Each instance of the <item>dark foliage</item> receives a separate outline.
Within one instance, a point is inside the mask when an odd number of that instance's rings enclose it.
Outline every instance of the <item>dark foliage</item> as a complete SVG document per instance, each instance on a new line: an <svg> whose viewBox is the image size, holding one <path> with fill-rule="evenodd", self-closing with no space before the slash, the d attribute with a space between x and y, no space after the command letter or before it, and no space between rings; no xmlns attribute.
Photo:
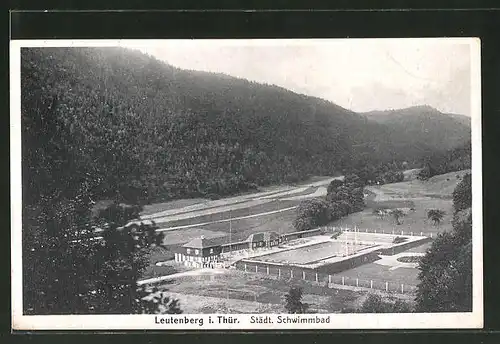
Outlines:
<svg viewBox="0 0 500 344"><path fill-rule="evenodd" d="M398 236L394 238L393 243L393 244L397 244L402 243L407 241L408 239L404 237L400 237Z"/></svg>
<svg viewBox="0 0 500 344"><path fill-rule="evenodd" d="M319 226L326 225L331 219L331 214L328 202L324 200L320 199L312 199L303 201L302 201L297 209L297 216L293 224L297 231L303 231L318 227Z"/></svg>
<svg viewBox="0 0 500 344"><path fill-rule="evenodd" d="M471 192L470 174L457 185L454 194L454 205L455 213L453 217L453 232L440 233L419 264L420 271L419 276L420 282L418 287L416 300L418 310L422 312L466 312L472 310L472 212L470 206Z"/></svg>
<svg viewBox="0 0 500 344"><path fill-rule="evenodd" d="M126 203L146 202L156 200L200 196L215 198L272 183L295 182L313 175L327 175L356 169L360 166L417 160L440 147L431 145L417 133L410 138L406 133L396 131L388 125L371 122L362 116L320 99L297 94L281 88L215 74L180 70L139 52L118 48L22 48L22 86L23 136L34 136L23 156L36 155L42 150L50 150L55 159L40 163L56 165L51 176L42 169L24 172L37 174L48 184L57 181L57 172L82 166L75 179L89 173L95 182L91 187L97 199L115 198ZM26 197L37 199L39 186L26 177ZM78 148L62 154L60 149L69 143ZM32 131L34 123L42 132Z"/></svg>
<svg viewBox="0 0 500 344"><path fill-rule="evenodd" d="M428 209L427 215L428 219L432 220L434 224L435 225L439 225L441 222L443 218L446 213L442 210L438 209L430 209L429 211Z"/></svg>
<svg viewBox="0 0 500 344"><path fill-rule="evenodd" d="M303 313L307 313L308 305L302 302L303 290L299 287L291 287L289 291L285 296L285 308L288 313L292 314Z"/></svg>
<svg viewBox="0 0 500 344"><path fill-rule="evenodd" d="M471 179L471 174L465 174L461 182L458 184L453 193L453 200L454 212L458 212L471 207L472 206Z"/></svg>
<svg viewBox="0 0 500 344"><path fill-rule="evenodd" d="M346 308L342 310L342 313L410 313L414 311L413 307L408 303L398 299L384 298L377 294L369 294L367 298L359 308Z"/></svg>
<svg viewBox="0 0 500 344"><path fill-rule="evenodd" d="M363 210L365 206L364 199L363 183L359 177L353 173L345 177L344 182L337 180L333 180L327 188L327 193L326 200L318 198L315 199L302 201L297 210L297 216L294 222L295 229L299 231L307 230L325 225L332 221L337 220L351 213Z"/></svg>
<svg viewBox="0 0 500 344"><path fill-rule="evenodd" d="M424 167L418 174L419 179L425 180L435 175L443 174L447 173L471 168L471 143L470 141L465 144L445 152L435 152L424 161Z"/></svg>
<svg viewBox="0 0 500 344"><path fill-rule="evenodd" d="M137 286L137 282L149 263L148 257L150 248L160 244L163 236L155 232L156 227L152 225L137 224L127 225L137 209L133 207L124 207L114 204L101 212L98 222L104 225L100 231L85 225L70 227L61 218L79 218L72 208L67 208L61 217L43 217L38 219L39 228L29 227L23 238L23 284L24 306L26 314L132 314L154 312L172 312L176 313L180 311L177 302L165 296L161 297L161 302L142 299L149 294ZM82 228L90 228L86 231L93 235L84 235ZM50 223L53 227L43 228ZM70 200L67 204L76 203Z"/></svg>

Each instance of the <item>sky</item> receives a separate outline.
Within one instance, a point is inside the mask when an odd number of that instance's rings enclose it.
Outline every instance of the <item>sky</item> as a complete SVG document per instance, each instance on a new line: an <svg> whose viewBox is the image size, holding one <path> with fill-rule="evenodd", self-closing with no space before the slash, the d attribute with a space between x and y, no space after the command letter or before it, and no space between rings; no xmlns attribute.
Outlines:
<svg viewBox="0 0 500 344"><path fill-rule="evenodd" d="M429 105L443 112L471 115L471 41L447 39L339 39L333 40L164 40L133 47L179 68L222 73L258 82L277 85L295 92L322 98L357 112L403 108L416 105Z"/></svg>

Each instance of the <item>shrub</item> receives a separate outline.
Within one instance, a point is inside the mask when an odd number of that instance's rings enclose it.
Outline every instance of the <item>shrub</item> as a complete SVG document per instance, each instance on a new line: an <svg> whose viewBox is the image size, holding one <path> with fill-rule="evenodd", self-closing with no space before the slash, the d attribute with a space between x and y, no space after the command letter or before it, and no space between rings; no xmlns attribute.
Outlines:
<svg viewBox="0 0 500 344"><path fill-rule="evenodd" d="M402 237L398 236L394 238L393 243L393 244L397 244L402 243L407 241L407 238Z"/></svg>
<svg viewBox="0 0 500 344"><path fill-rule="evenodd" d="M342 233L342 231L338 229L336 229L333 233L331 237L333 239L337 239Z"/></svg>

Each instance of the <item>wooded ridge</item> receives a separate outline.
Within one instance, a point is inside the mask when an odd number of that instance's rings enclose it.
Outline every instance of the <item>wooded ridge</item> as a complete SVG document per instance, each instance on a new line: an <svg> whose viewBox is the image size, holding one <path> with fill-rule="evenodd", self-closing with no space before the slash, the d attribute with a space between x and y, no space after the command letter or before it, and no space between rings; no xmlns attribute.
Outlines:
<svg viewBox="0 0 500 344"><path fill-rule="evenodd" d="M224 75L179 69L137 51L120 48L23 48L21 52L23 169L23 197L29 203L36 203L39 198L55 193L72 193L82 185L97 199L114 198L131 203L199 196L218 197L254 188L261 185L296 182L313 175L331 175L353 171L367 165L408 162L417 164L434 152L451 148L445 141L457 146L470 139L470 128L463 122L441 114L447 121L442 125L434 125L436 116L422 119L420 114L409 114L405 120L425 125L425 130L417 130L415 125L401 124L401 120L374 121L372 116L352 112L328 101L295 93L276 86L260 84Z"/></svg>

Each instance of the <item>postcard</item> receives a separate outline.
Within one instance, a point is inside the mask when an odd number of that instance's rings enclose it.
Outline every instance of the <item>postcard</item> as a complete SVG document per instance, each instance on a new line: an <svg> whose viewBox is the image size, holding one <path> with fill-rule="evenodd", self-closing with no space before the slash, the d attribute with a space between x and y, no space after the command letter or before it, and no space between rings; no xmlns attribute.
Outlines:
<svg viewBox="0 0 500 344"><path fill-rule="evenodd" d="M12 290L12 325L14 330L113 330L134 329L167 330L418 329L482 328L483 324L483 294L480 39L472 38L152 40L13 40L10 44L10 82Z"/></svg>

